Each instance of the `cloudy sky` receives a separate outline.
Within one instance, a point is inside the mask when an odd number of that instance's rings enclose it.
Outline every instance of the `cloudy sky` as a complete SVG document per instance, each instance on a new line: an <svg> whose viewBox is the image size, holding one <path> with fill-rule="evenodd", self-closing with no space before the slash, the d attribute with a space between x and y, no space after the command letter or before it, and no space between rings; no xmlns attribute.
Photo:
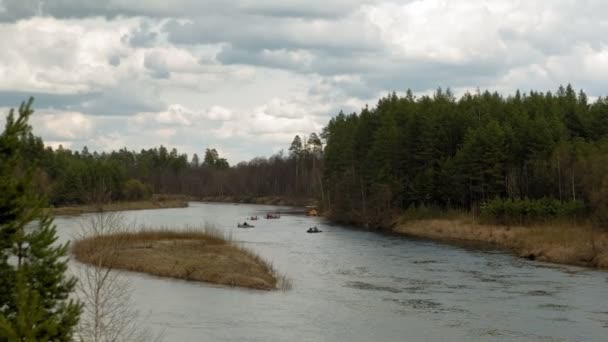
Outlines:
<svg viewBox="0 0 608 342"><path fill-rule="evenodd" d="M409 88L418 93L427 93L438 87L450 87L458 94L478 88L510 93L517 89L555 90L559 84L571 83L594 97L608 95L608 0L433 0L403 1L363 0L138 0L0 0L0 107L3 112L31 95L35 97L34 131L50 145L99 150L148 148L162 144L190 154L214 146L233 163L260 155L268 155L288 146L295 134L317 133L338 110L355 111L390 91L401 92Z"/></svg>

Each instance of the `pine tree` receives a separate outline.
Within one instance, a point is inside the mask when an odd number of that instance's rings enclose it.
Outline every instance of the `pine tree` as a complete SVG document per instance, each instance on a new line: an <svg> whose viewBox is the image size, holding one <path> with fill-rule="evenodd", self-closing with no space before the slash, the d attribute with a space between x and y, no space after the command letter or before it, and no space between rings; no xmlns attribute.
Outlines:
<svg viewBox="0 0 608 342"><path fill-rule="evenodd" d="M29 133L31 128L28 124L28 118L33 112L31 106L33 98L26 103L21 103L16 120L12 109L8 115L4 132L0 136L0 337L0 341L68 341L72 339L72 332L78 320L82 305L68 298L76 283L76 278L66 276L68 244L58 245L52 217L44 209L44 201L36 193L32 178L32 170L26 166L22 149L22 141Z"/></svg>
<svg viewBox="0 0 608 342"><path fill-rule="evenodd" d="M293 140L289 149L290 153L290 156L298 158L302 153L303 149L303 145L302 140L299 135L296 135Z"/></svg>
<svg viewBox="0 0 608 342"><path fill-rule="evenodd" d="M191 165L192 167L196 168L200 166L200 163L198 155L195 153L192 158Z"/></svg>

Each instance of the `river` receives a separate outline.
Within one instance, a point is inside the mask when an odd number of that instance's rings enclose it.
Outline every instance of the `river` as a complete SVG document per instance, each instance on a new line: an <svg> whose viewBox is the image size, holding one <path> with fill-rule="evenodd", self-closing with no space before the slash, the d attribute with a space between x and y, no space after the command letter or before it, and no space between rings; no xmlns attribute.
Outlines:
<svg viewBox="0 0 608 342"><path fill-rule="evenodd" d="M163 333L165 341L499 341L606 341L608 337L608 273L576 267L549 265L517 258L501 251L469 249L420 240L363 231L327 223L323 219L285 213L278 221L260 218L265 213L290 208L257 205L207 204L192 202L188 208L123 212L126 219L142 224L180 228L210 223L230 233L235 240L269 260L293 282L293 288L286 291L254 291L160 278L134 273L126 273L134 288L133 299L150 331ZM55 221L62 242L78 234L80 221L79 217L58 217ZM236 229L236 223L251 215L261 216L254 229ZM306 234L306 228L317 225L324 233Z"/></svg>

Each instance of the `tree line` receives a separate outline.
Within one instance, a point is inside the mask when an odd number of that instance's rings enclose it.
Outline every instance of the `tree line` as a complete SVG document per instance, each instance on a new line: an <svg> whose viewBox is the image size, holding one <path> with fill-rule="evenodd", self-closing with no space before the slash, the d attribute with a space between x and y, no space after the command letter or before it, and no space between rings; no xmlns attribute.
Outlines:
<svg viewBox="0 0 608 342"><path fill-rule="evenodd" d="M45 147L41 138L36 136L30 131L20 139L24 155L29 156L25 161L34 171L34 182L39 193L47 197L51 205L59 206L148 199L153 194L182 194L197 198L224 197L251 198L273 196L296 198L313 198L321 193L322 163L322 143L318 135L314 133L307 137L296 136L287 153L282 151L268 158L258 157L231 167L226 159L221 157L215 148L207 148L201 161L197 154L189 156L174 149L168 150L165 146L137 151L130 151L125 148L109 152L90 152L86 146L80 152L61 147L55 148Z"/></svg>
<svg viewBox="0 0 608 342"><path fill-rule="evenodd" d="M46 210L47 204L44 194L40 192L41 164L41 159L32 158L31 153L41 151L41 140L34 138L28 121L33 112L31 99L21 104L17 112L11 109L6 118L5 128L0 134L0 342L75 341L160 341L141 327L141 321L131 306L130 289L129 283L118 274L107 268L101 267L101 258L87 267L74 269L79 275L78 279L68 272L69 243L59 243L51 211ZM101 212L82 220L81 239L121 231L127 224L119 213Z"/></svg>
<svg viewBox="0 0 608 342"><path fill-rule="evenodd" d="M415 97L410 90L402 98L393 93L379 100L374 108L365 107L359 113L339 114L331 120L320 136L295 137L286 155L281 152L269 158L258 158L232 166L213 149L206 149L202 164L196 154L192 157L161 147L136 152L125 149L108 153L45 148L41 139L33 134L27 121L32 113L32 100L22 104L17 113L10 111L0 138L0 319L0 341L71 341L84 306L70 296L76 285L76 279L66 273L68 244L58 244L53 219L45 208L47 198L55 205L144 198L152 193L179 193L202 197L227 195L316 197L323 208L334 219L367 224L381 224L385 218L409 208L432 207L447 209L454 208L484 212L511 223L516 216L525 222L539 217L590 214L598 225L608 225L608 98L600 98L590 104L585 93L566 86L553 93L532 92L504 97L497 93L479 92L456 99L450 91L437 90L432 96Z"/></svg>
<svg viewBox="0 0 608 342"><path fill-rule="evenodd" d="M231 166L214 148L206 149L202 159L196 153L192 157L164 146L136 151L124 149L102 153L45 147L41 139L29 133L23 140L24 148L34 169L37 188L55 206L96 202L143 199L153 194L183 194L199 198L229 197L242 199L271 196L314 199L335 219L375 225L393 213L409 208L425 207L454 208L479 212L483 211L500 213L531 210L552 198L565 205L559 212L569 212L566 207L582 208L576 215L592 215L602 223L608 220L600 214L607 211L608 137L608 99L603 97L591 102L583 91L577 92L569 85L552 92L515 93L506 97L489 91L468 93L457 99L449 90L438 89L433 95L416 97L408 90L403 97L393 93L380 99L374 108L366 107L357 113L345 114L341 112L331 120L321 133L295 137L286 152L282 151L267 158L260 157ZM538 201L530 206L509 203L519 201ZM488 206L498 198L507 202ZM519 216L536 216L518 212Z"/></svg>
<svg viewBox="0 0 608 342"><path fill-rule="evenodd" d="M410 90L402 97L393 93L379 100L374 108L365 107L359 113L345 114L341 112L329 122L322 135L327 144L324 150L325 207L335 219L379 225L392 212L419 207L457 208L476 212L483 211L488 203L497 199L505 199L511 202L538 200L540 204L543 199L557 199L559 203L580 202L599 223L607 224L608 199L608 98L602 97L591 103L583 91L577 92L569 85L552 92L517 93L506 97L488 91L464 94L459 100L448 90L439 89L431 96L415 97Z"/></svg>

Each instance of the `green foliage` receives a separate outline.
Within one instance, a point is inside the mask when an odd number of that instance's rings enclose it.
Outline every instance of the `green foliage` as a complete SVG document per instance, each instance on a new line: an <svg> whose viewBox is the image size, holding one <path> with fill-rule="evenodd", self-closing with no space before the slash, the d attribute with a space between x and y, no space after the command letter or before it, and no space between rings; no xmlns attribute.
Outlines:
<svg viewBox="0 0 608 342"><path fill-rule="evenodd" d="M289 149L290 155L293 157L297 157L302 153L303 149L303 144L301 139L299 135L296 135L293 140Z"/></svg>
<svg viewBox="0 0 608 342"><path fill-rule="evenodd" d="M123 191L123 199L130 201L134 201L150 199L152 195L152 191L150 187L135 179L130 179L124 184Z"/></svg>
<svg viewBox="0 0 608 342"><path fill-rule="evenodd" d="M68 244L58 245L52 217L44 211L45 201L38 195L33 179L33 169L25 162L24 153L27 149L31 127L26 123L33 112L31 99L27 103L23 103L19 109L17 119L12 109L7 117L5 129L0 136L0 216L0 341L70 341L73 329L77 322L81 306L68 298L76 283L75 277L66 277Z"/></svg>
<svg viewBox="0 0 608 342"><path fill-rule="evenodd" d="M375 108L364 107L359 113L348 115L340 113L329 122L323 133L326 144L324 156L324 171L325 195L331 200L327 209L335 216L348 217L366 224L380 219L392 210L404 210L411 207L431 207L479 210L480 206L496 198L517 201L528 198L531 202L551 197L559 202L584 204L602 222L605 193L600 190L608 172L608 149L604 140L608 138L608 101L602 98L590 104L582 91L578 95L571 86L559 88L556 94L535 92L504 97L496 93L478 92L455 99L451 92L438 89L434 95L416 98L409 90L403 98L393 93L379 100Z"/></svg>
<svg viewBox="0 0 608 342"><path fill-rule="evenodd" d="M225 169L229 168L229 164L225 158L220 158L218 153L216 149L206 149L205 155L204 158L203 166L220 169Z"/></svg>
<svg viewBox="0 0 608 342"><path fill-rule="evenodd" d="M27 162L33 170L38 191L47 194L53 205L112 201L138 197L140 187L128 182L133 179L150 186L155 193L242 198L271 196L318 198L321 206L333 215L352 222L369 223L380 222L391 212L423 207L478 211L483 204L496 198L515 200L553 198L562 202L579 201L587 207L598 225L608 225L606 185L608 181L608 98L601 98L590 104L584 94L567 85L554 93L531 92L504 97L497 93L483 92L468 93L457 99L447 90L438 89L432 96L415 97L410 90L402 98L394 92L380 99L375 107L364 106L359 113L346 114L341 112L330 121L321 134L294 137L287 156L282 151L268 158L256 158L233 167L214 149L207 149L201 162L196 154L189 163L188 156L162 146L138 152L123 149L109 153L90 153L86 147L80 152L63 149L45 149L40 139L28 133L22 139L23 149L31 157Z"/></svg>
<svg viewBox="0 0 608 342"><path fill-rule="evenodd" d="M481 218L487 222L505 224L527 224L545 221L555 219L576 219L582 217L586 212L586 208L583 202L579 200L574 200L562 202L556 199L548 198L544 198L536 200L524 199L517 199L496 198L483 204L481 208Z"/></svg>

